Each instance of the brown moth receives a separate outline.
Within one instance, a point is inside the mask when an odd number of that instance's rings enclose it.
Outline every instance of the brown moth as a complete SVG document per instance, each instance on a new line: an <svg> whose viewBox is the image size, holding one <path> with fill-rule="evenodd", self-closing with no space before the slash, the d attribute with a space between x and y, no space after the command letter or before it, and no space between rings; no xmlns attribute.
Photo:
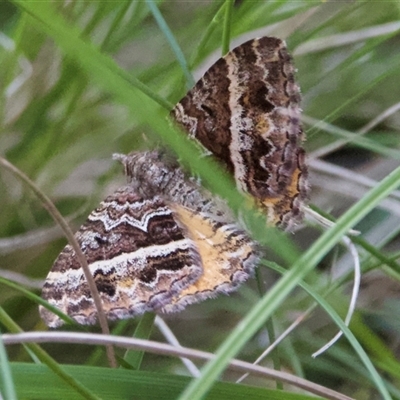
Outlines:
<svg viewBox="0 0 400 400"><path fill-rule="evenodd" d="M105 199L90 215L75 235L87 260L103 303L104 310L109 321L132 317L148 311L158 311L171 312L183 309L186 305L236 289L252 272L258 260L257 246L235 222L226 205L201 187L194 178L187 178L177 164L171 165L158 151L116 156L123 162L130 184L119 189ZM42 297L81 324L95 324L97 319L97 312L83 271L72 247L68 244L57 258L43 286ZM54 328L63 324L63 320L40 305L40 314L48 326Z"/></svg>
<svg viewBox="0 0 400 400"><path fill-rule="evenodd" d="M177 164L169 162L160 152L145 152L116 157L124 164L129 183L112 194L95 209L75 235L87 259L101 297L108 320L128 318L149 311L175 311L183 309L186 305L236 289L252 272L259 257L257 246L236 223L225 203L211 195L192 178L186 176ZM234 177L239 190L251 195L266 215L268 223L290 229L292 225L301 219L301 207L307 196L307 173L302 146L304 138L299 121L299 89L294 79L294 68L283 41L272 36L251 40L237 47L214 64L172 111L172 116L186 131L219 160ZM97 319L97 313L82 270L71 246L67 245L56 260L44 284L42 296L50 303L82 324L94 324ZM59 327L64 321L41 305L41 316L49 327Z"/></svg>

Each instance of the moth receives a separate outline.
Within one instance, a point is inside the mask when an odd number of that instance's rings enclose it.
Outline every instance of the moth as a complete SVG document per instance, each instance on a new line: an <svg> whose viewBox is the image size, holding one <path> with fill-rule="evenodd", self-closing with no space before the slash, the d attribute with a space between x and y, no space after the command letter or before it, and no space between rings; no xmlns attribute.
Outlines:
<svg viewBox="0 0 400 400"><path fill-rule="evenodd" d="M125 319L149 311L172 312L182 310L186 305L215 296L219 293L229 293L245 281L252 272L258 259L257 246L237 224L226 205L200 186L196 180L186 176L179 166L163 160L163 154L153 151L116 156L123 162L130 184L119 189L105 199L89 216L75 236L87 260L101 298L106 315L109 320ZM97 312L84 274L73 248L68 244L57 258L43 286L42 297L50 303L82 324L96 324ZM40 314L48 326L53 328L62 325L64 320L40 305Z"/></svg>
<svg viewBox="0 0 400 400"><path fill-rule="evenodd" d="M190 304L234 290L251 275L259 258L258 246L237 223L225 203L200 186L194 178L186 176L178 164L158 151L116 156L124 164L129 183L105 199L91 214L75 235L87 260L103 303L108 320L118 320L139 315L147 311L166 312L178 311ZM294 79L294 68L283 41L272 36L251 40L239 46L215 63L171 112L173 118L232 174L239 190L249 194L264 213L269 224L288 229L302 218L301 208L308 195L307 170L302 144L304 137L300 124L299 89ZM97 319L97 313L83 272L71 246L67 245L57 258L44 284L42 297L81 324L95 324ZM63 320L40 305L40 313L47 326L54 328L63 324Z"/></svg>

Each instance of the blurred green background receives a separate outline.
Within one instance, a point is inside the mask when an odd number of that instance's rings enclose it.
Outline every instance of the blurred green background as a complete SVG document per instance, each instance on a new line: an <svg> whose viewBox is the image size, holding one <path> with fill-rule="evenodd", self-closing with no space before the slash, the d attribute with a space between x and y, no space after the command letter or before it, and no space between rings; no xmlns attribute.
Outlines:
<svg viewBox="0 0 400 400"><path fill-rule="evenodd" d="M41 19L24 12L23 1L9 2L0 2L0 105L1 111L0 154L28 175L52 200L76 230L89 213L108 194L124 182L122 168L110 159L113 153L158 147L165 142L149 120L148 115L163 124L168 103L159 103L157 96L173 104L185 94L190 83L168 42L165 29L160 28L145 1L102 2L84 1L54 2L50 6L82 40L113 59L132 80L125 83L135 97L136 78L148 88L147 101L142 103L138 94L136 110L106 89L99 72L90 73L84 55L72 57L46 29L46 13ZM303 98L302 105L310 166L311 204L337 217L399 164L400 90L400 6L398 2L346 1L243 1L234 2L230 26L231 48L253 37L271 35L285 39L294 60ZM369 214L358 227L375 252L374 256L359 246L364 273L353 331L386 379L393 398L400 398L399 372L400 316L399 266L395 262L399 249L400 193L394 193L377 210ZM0 274L39 294L41 283L66 240L38 199L10 172L0 168ZM345 339L314 361L309 355L334 335L338 329L324 312L317 310L274 351L275 360L286 370L359 399L375 398L375 386ZM277 278L277 274L261 265L258 284L253 279L235 294L188 307L183 313L165 317L182 345L211 351L215 350L235 325ZM190 71L196 80L221 55L222 35L225 20L221 1L176 1L155 2L182 51ZM306 281L323 294L332 282L341 282L327 300L344 317L349 303L352 261L345 248L337 247ZM0 281L0 306L26 331L45 329L38 315L36 304ZM312 304L312 298L298 288L273 316L276 336ZM62 363L106 365L105 355L93 358L93 347L50 345L44 347ZM142 364L144 370L185 373L179 361L147 354ZM265 327L250 341L240 356L252 362L268 346L270 339ZM319 234L319 229L306 226L290 237L300 249L307 249ZM28 361L30 356L19 347L9 347L9 360ZM131 335L138 321L133 319L119 328L123 334ZM247 382L265 387L266 381L251 377ZM151 338L163 340L155 328ZM60 29L58 40L69 41ZM393 263L382 262L384 257L391 258ZM329 126L315 125L322 120ZM233 380L237 374L226 374ZM264 365L272 365L269 357Z"/></svg>

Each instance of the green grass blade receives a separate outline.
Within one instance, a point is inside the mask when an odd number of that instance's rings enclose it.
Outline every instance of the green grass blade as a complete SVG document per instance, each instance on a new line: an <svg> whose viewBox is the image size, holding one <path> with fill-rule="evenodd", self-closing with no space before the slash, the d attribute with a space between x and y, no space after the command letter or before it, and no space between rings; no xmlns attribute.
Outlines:
<svg viewBox="0 0 400 400"><path fill-rule="evenodd" d="M123 370L111 370L107 368L61 365L65 370L75 378L80 380L104 400L138 399L143 400L168 400L175 399L191 379L188 377L143 371ZM65 400L76 400L76 395L44 366L21 363L11 363L12 370L20 398L39 398L43 400L54 400L56 393L58 398ZM319 398L308 395L291 393L286 391L280 391L231 383L218 383L208 395L207 400L243 400L247 399L258 400L310 400Z"/></svg>
<svg viewBox="0 0 400 400"><path fill-rule="evenodd" d="M231 180L221 173L215 172L220 169L215 163L201 156L198 148L193 142L188 140L183 134L179 135L176 130L167 122L165 110L158 108L152 100L162 103L165 108L172 108L171 104L154 98L158 96L151 96L136 85L136 81L125 72L119 68L111 58L103 54L92 44L84 41L80 38L79 31L66 23L61 16L54 13L49 3L33 3L20 0L14 0L16 4L35 18L38 28L44 31L52 37L66 54L75 59L83 69L107 91L128 107L144 123L149 125L154 131L158 133L163 141L179 155L182 161L189 165L203 177L213 191L230 200L230 205L235 209L239 209L244 202L243 196L238 193ZM135 86L126 84L135 81Z"/></svg>
<svg viewBox="0 0 400 400"><path fill-rule="evenodd" d="M224 22L223 26L222 45L222 56L223 56L229 52L230 48L231 27L232 21L232 17L234 4L234 0L225 0L225 7Z"/></svg>
<svg viewBox="0 0 400 400"><path fill-rule="evenodd" d="M186 399L197 400L203 397L223 371L230 359L234 357L244 345L273 313L305 275L313 269L322 258L340 239L348 230L354 226L374 208L379 202L400 185L400 167L389 175L376 187L352 207L337 221L336 225L324 233L304 255L294 264L292 268L256 305L238 325L216 352L216 358L205 366L199 379L194 380L181 396L180 400ZM365 358L362 350L356 342L351 342L369 371L383 399L391 399L388 392L371 362ZM344 333L350 333L345 328Z"/></svg>
<svg viewBox="0 0 400 400"><path fill-rule="evenodd" d="M17 400L17 396L16 393L9 361L8 360L7 353L3 343L1 335L1 330L0 332L0 391L0 397L3 397L8 400Z"/></svg>
<svg viewBox="0 0 400 400"><path fill-rule="evenodd" d="M187 84L187 88L189 89L194 86L195 82L192 75L189 70L186 60L183 53L178 44L173 34L155 3L151 0L146 0L146 3L153 15L156 21L171 47L179 63L186 78Z"/></svg>
<svg viewBox="0 0 400 400"><path fill-rule="evenodd" d="M137 326L134 333L133 337L141 339L149 339L153 330L154 325L154 321L156 316L154 313L147 312L141 317ZM134 369L139 370L145 353L144 351L136 350L127 350L124 356L124 360L134 368Z"/></svg>
<svg viewBox="0 0 400 400"><path fill-rule="evenodd" d="M73 377L67 372L51 357L38 345L33 343L25 344L25 345L36 357L52 371L51 373L55 375L65 383L75 394L75 396L79 395L81 397L88 400L101 400L101 397L97 396L77 379ZM10 318L4 310L0 306L0 322L7 328L9 332L14 333L22 332L21 328ZM17 389L20 384L16 384Z"/></svg>

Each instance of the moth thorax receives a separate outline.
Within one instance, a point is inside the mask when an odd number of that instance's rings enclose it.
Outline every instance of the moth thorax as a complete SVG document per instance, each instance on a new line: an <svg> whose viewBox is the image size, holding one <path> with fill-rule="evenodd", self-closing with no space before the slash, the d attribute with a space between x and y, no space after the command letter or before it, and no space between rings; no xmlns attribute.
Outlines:
<svg viewBox="0 0 400 400"><path fill-rule="evenodd" d="M176 163L168 163L168 160L164 160L163 154L157 151L150 151L148 152L136 152L126 155L114 155L114 159L121 161L125 168L125 172L129 183L142 195L146 197L150 197L165 193L166 195L171 190L179 186L184 179L184 173L178 168Z"/></svg>

